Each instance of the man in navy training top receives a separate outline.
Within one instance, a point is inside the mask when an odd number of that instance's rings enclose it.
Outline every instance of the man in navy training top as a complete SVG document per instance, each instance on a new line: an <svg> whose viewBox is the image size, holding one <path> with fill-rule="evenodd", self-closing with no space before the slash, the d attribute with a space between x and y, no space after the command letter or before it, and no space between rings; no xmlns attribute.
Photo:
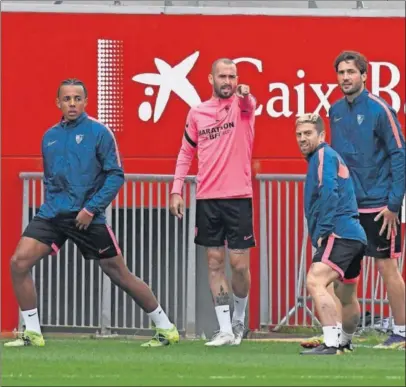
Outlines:
<svg viewBox="0 0 406 387"><path fill-rule="evenodd" d="M402 202L405 194L405 142L395 110L381 98L370 93L365 87L368 65L366 58L358 52L344 51L337 57L334 64L338 82L344 96L331 107L329 114L331 133L331 145L342 157L349 169L354 185L360 216L360 221L366 233L368 242L366 256L374 257L379 272L385 285L394 320L393 334L383 343L376 348L405 348L405 283L398 267L398 259L401 254L401 230L399 226Z"/></svg>
<svg viewBox="0 0 406 387"><path fill-rule="evenodd" d="M305 185L305 214L312 245L317 249L313 257L313 261L307 275L307 288L313 299L323 330L324 342L313 349L303 351L302 355L333 355L352 350L351 338L357 327L360 317L360 308L357 296L357 284L355 279L359 276L366 243L366 236L358 218L358 210L352 181L347 168L340 156L325 141L325 133L323 119L318 114L305 114L296 120L296 138L301 151L308 161L308 169ZM334 299L328 290L329 285L337 281L343 281L342 290L338 295L342 305L342 323L343 329L347 334L345 342L341 341L340 329L337 325L337 307Z"/></svg>
<svg viewBox="0 0 406 387"><path fill-rule="evenodd" d="M36 346L41 347L45 345L39 322L36 291L30 271L35 264L50 253L56 253L68 239L72 240L78 247L85 259L96 259L114 284L129 294L140 307L146 312L155 324L157 334L142 346L155 347L179 342L179 333L160 306L150 288L128 270L119 246L112 230L106 222L105 209L116 196L124 182L124 174L115 137L110 129L86 114L85 109L88 101L86 86L78 79L67 79L59 85L56 103L63 115L61 121L48 130L43 137L42 146L44 173L45 200L38 213L27 226L11 260L11 272L14 291L20 307L25 325L25 330L17 340L6 343L6 347Z"/></svg>

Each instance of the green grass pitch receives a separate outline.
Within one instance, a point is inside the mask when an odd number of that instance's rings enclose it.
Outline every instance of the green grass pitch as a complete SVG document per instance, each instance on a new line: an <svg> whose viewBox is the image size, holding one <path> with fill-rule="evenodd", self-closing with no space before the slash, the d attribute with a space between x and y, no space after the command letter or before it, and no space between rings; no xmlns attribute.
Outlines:
<svg viewBox="0 0 406 387"><path fill-rule="evenodd" d="M298 343L245 341L238 347L228 347L214 348L205 347L203 341L191 341L183 340L177 345L158 348L141 348L137 340L121 338L113 339L53 339L49 338L45 347L4 348L0 342L2 350L2 386L176 386L338 386L405 386L405 351L381 350L363 347L356 348L355 353L336 356L299 356L301 348Z"/></svg>

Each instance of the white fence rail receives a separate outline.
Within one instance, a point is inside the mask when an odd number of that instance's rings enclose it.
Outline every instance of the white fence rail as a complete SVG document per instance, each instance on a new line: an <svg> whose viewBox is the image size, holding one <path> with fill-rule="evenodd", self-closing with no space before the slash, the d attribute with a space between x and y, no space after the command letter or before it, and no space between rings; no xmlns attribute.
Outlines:
<svg viewBox="0 0 406 387"><path fill-rule="evenodd" d="M169 214L170 184L174 177L170 175L146 175L126 174L124 186L106 212L108 221L115 233L129 269L151 287L168 315L187 336L195 337L197 318L196 302L198 265L205 265L204 261L196 263L197 250L194 242L195 197L196 189L194 177L187 177L183 193L186 200L185 216L179 221ZM304 175L260 175L256 176L260 183L260 327L277 329L283 325L304 326L314 326L318 323L313 304L306 290L306 272L311 262L313 250L309 242L303 208L303 191ZM148 317L133 301L129 296L111 284L109 278L103 274L97 262L84 260L74 243L68 241L55 257L46 257L33 268L33 275L38 294L38 303L41 325L52 330L96 330L109 335L112 331L140 333L151 328ZM358 292L361 304L363 329L367 324L367 311L372 321L379 320L382 327L385 318L392 317L382 280L371 259L367 257L363 261L361 280ZM35 214L44 198L43 173L20 173L23 183L23 210L22 227L23 231ZM202 277L200 292L208 292L207 279ZM402 256L398 263L402 269L405 257L405 239L403 239Z"/></svg>
<svg viewBox="0 0 406 387"><path fill-rule="evenodd" d="M190 335L194 334L195 314L196 269L195 265L196 253L194 241L195 195L195 183L193 177L188 177L184 186L184 195L187 205L184 218L180 222L169 213L170 183L174 180L172 175L144 175L126 174L124 184L116 198L106 211L107 219L115 233L130 271L145 281L153 290L164 309L180 329ZM33 276L38 292L38 303L41 325L45 327L62 328L97 328L104 334L125 329L140 331L151 328L149 318L134 302L128 295L110 283L110 279L102 273L97 261L84 260L77 248L72 242L68 241L58 253L57 257L47 256L33 268ZM23 180L23 230L35 215L44 199L43 173L23 173L19 175Z"/></svg>
<svg viewBox="0 0 406 387"><path fill-rule="evenodd" d="M260 323L262 327L273 327L276 331L283 325L292 325L313 326L318 324L313 302L307 293L306 284L306 274L312 260L313 249L309 241L303 207L303 192L305 175L260 174L255 177L260 181L260 264L261 276L260 299ZM365 257L362 264L362 272L358 290L359 300L361 304L361 312L362 328L366 327L368 317L373 322L377 320L380 327L384 328L386 318L390 329L392 321L387 295L383 285L383 281L373 262L373 258ZM402 271L405 258L405 238L402 240L402 255L398 262Z"/></svg>

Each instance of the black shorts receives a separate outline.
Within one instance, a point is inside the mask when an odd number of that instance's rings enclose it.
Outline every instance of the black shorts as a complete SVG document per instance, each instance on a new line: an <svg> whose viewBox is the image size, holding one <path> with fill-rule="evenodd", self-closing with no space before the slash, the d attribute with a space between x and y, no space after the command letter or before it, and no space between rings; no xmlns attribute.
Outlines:
<svg viewBox="0 0 406 387"><path fill-rule="evenodd" d="M63 245L67 239L73 240L85 259L99 259L115 257L121 253L118 243L112 230L107 224L92 224L85 230L80 230L76 227L75 220L78 213L77 212L57 216L51 219L38 218L38 216L34 217L25 230L23 236L35 239L49 246L55 255Z"/></svg>
<svg viewBox="0 0 406 387"><path fill-rule="evenodd" d="M255 240L253 230L252 198L237 198L235 199L207 199L197 200L196 209L196 230L195 243L207 247L219 247L227 244L228 248L233 249L247 249L255 246Z"/></svg>
<svg viewBox="0 0 406 387"><path fill-rule="evenodd" d="M337 238L331 235L329 238L323 240L321 247L316 250L313 258L313 262L322 262L327 264L339 273L341 281L345 283L353 283L357 281L361 271L361 263L364 256L365 248L366 247L362 242L354 240Z"/></svg>
<svg viewBox="0 0 406 387"><path fill-rule="evenodd" d="M388 240L386 237L386 229L381 237L379 233L383 223L383 216L377 221L373 220L379 212L374 213L360 213L360 222L366 233L368 244L366 251L366 256L376 258L400 258L401 252L401 227L399 223L398 230L397 237L393 236ZM401 219L401 215L399 213L399 220Z"/></svg>

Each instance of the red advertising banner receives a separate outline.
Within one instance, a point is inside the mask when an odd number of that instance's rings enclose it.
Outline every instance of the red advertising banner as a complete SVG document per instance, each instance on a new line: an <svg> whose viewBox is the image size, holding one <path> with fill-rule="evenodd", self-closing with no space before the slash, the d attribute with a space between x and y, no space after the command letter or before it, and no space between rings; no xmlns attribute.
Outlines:
<svg viewBox="0 0 406 387"><path fill-rule="evenodd" d="M225 16L179 15L24 13L2 13L1 33L2 83L1 119L2 131L2 331L16 327L17 310L9 276L9 261L21 232L21 184L17 174L23 170L41 171L40 146L43 133L59 119L59 113L54 104L58 85L64 78L75 77L85 81L89 92L88 112L106 123L115 131L127 173L173 173L187 114L190 107L211 97L211 88L208 78L212 62L222 56L237 61L240 82L249 84L258 101L254 155L254 172L303 173L306 166L299 153L293 132L294 119L303 112L319 112L325 117L331 103L341 97L333 65L335 57L344 49L361 51L370 62L367 86L370 91L385 98L397 111L404 128L405 94L405 27L403 18L311 17L229 15ZM251 327L258 327L259 262L253 259L253 286L251 302Z"/></svg>

